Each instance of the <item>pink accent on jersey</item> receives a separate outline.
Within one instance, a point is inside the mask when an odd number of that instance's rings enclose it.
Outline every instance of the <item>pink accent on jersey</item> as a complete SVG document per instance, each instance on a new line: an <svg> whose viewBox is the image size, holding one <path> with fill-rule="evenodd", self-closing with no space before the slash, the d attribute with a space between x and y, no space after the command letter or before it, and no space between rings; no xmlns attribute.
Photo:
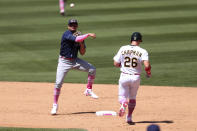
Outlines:
<svg viewBox="0 0 197 131"><path fill-rule="evenodd" d="M61 89L62 88L54 88L54 104L57 104L59 96Z"/></svg>
<svg viewBox="0 0 197 131"><path fill-rule="evenodd" d="M88 34L84 34L84 35L77 36L75 40L75 42L83 42L89 35Z"/></svg>
<svg viewBox="0 0 197 131"><path fill-rule="evenodd" d="M59 0L59 5L61 13L62 12L64 12L64 0Z"/></svg>
<svg viewBox="0 0 197 131"><path fill-rule="evenodd" d="M88 82L87 87L88 89L92 89L92 85L94 82L95 76L89 75L88 76Z"/></svg>

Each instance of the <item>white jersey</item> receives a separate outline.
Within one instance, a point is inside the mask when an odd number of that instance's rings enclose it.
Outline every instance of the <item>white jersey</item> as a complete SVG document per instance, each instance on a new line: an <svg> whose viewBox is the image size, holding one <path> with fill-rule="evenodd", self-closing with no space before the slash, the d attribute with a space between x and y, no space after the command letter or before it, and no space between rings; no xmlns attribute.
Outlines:
<svg viewBox="0 0 197 131"><path fill-rule="evenodd" d="M114 57L115 58L113 58L115 62L120 63L121 63L121 67L120 68L121 72L129 74L140 74L142 69L142 64L144 60L148 60L148 52L144 49L138 46L132 45L125 45L127 46L122 46L118 52Z"/></svg>

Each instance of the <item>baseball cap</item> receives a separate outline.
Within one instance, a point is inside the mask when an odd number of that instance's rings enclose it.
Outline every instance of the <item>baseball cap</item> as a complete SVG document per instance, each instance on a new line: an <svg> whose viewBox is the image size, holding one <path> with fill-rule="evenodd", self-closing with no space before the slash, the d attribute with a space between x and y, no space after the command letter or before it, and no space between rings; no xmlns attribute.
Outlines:
<svg viewBox="0 0 197 131"><path fill-rule="evenodd" d="M68 25L75 24L79 25L78 24L78 23L76 19L71 19L68 21Z"/></svg>

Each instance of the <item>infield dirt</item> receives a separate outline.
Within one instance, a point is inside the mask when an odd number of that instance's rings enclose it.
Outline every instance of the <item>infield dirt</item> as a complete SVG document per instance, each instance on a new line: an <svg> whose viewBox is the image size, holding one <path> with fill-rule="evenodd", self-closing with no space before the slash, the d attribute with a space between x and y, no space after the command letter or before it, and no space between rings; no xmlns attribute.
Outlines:
<svg viewBox="0 0 197 131"><path fill-rule="evenodd" d="M197 131L197 106L196 102L197 98L197 88L181 87L140 86L137 97L137 104L133 116L134 125L128 125L125 121L125 117L111 116L95 116L95 111L106 110L118 111L120 106L118 102L118 86L116 85L95 84L93 88L94 92L99 96L99 99L94 99L83 95L86 85L84 84L72 84L64 83L59 101L59 106L58 115L52 116L50 115L53 99L53 83L10 82L0 82L0 126L5 127L18 127L41 128L82 128L91 131L146 131L147 126L153 123L159 125L162 131Z"/></svg>

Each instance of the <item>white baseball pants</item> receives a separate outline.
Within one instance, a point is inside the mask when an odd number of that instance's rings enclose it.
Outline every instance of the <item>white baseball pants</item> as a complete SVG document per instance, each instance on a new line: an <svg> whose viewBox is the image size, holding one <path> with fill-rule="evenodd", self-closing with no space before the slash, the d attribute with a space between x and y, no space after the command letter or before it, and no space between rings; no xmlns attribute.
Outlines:
<svg viewBox="0 0 197 131"><path fill-rule="evenodd" d="M140 75L131 75L122 73L120 74L119 85L119 101L120 103L124 102L128 99L136 99L137 92L140 84Z"/></svg>

